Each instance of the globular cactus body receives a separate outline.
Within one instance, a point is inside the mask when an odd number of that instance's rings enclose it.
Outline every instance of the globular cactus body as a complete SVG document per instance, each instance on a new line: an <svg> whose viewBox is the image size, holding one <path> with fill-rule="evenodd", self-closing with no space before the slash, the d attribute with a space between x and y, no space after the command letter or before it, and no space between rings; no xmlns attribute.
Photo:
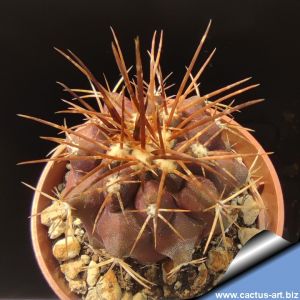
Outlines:
<svg viewBox="0 0 300 300"><path fill-rule="evenodd" d="M75 208L75 214L82 219L88 231L90 240L102 245L112 256L121 257L133 257L143 263L156 262L168 257L177 263L182 263L188 258L190 259L196 243L207 237L214 218L214 211L204 211L215 204L222 192L226 195L245 184L248 175L247 168L235 158L228 158L209 161L209 168L205 170L200 164L165 158L157 158L152 154L156 151L162 152L157 131L157 139L155 143L146 135L147 146L142 150L139 139L134 140L135 123L130 121L123 121L131 138L125 137L120 147L121 131L110 134L110 139L117 142L113 143L109 142L95 123L91 121L78 128L77 132L88 139L72 137L68 138L85 151L74 151L70 145L67 151L78 156L79 160L71 161L71 169L66 178L66 198L71 207ZM219 152L223 155L234 153L223 149L222 133L215 135L220 129L215 121L193 129L180 143L176 139L168 140L172 131L167 129L161 112L156 114L160 121L159 126L163 126L161 137L164 143L165 152L169 150L175 155L190 157L196 160L202 157L207 157L210 151ZM179 124L199 109L204 110L196 119L187 123L183 129L195 122L211 117L210 111L205 110L205 105L201 104L194 109L189 108L176 117ZM137 164L122 168L126 161L119 161L111 158L80 160L80 156L97 155L103 154L123 158L129 158L127 162L137 162ZM109 146L106 151L88 142L89 138ZM111 99L119 99L120 102L116 109L121 115L122 95L117 96L108 94ZM126 99L126 110L129 114L133 114L134 108L132 102ZM206 131L186 147L184 146L201 130ZM145 113L145 120L152 121L153 113L149 108L150 115ZM187 104L198 98L194 96L185 100L182 104ZM168 100L160 98L156 111L161 107L163 102ZM121 169L109 175L114 168ZM85 180L81 180L87 174L92 174ZM109 110L104 108L104 115ZM209 140L209 145L203 146ZM93 173L96 168L100 169Z"/></svg>

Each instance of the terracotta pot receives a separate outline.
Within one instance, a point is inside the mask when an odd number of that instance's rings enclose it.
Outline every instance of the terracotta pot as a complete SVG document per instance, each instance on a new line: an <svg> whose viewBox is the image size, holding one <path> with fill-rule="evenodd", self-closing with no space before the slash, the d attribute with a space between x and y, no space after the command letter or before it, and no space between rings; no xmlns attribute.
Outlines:
<svg viewBox="0 0 300 300"><path fill-rule="evenodd" d="M261 195L264 202L265 208L259 216L259 226L272 231L282 237L284 222L284 205L282 192L279 180L271 161L267 155L263 155L258 158L258 165L262 167L256 174L264 177L264 188ZM48 237L47 232L47 227L41 224L39 216L31 218L31 233L34 251L39 265L44 276L48 283L56 294L61 299L79 299L79 297L71 293L59 268L59 264L53 256L52 253L51 241ZM66 169L65 167L66 163L58 163L48 162L44 169L38 183L37 189L50 194L53 188L62 182ZM235 149L240 153L255 153L264 151L260 145L248 131L241 129L240 132L249 142L238 143ZM36 192L34 196L32 207L32 215L38 214L45 208L50 205L50 200ZM255 157L247 157L243 159L245 164L249 167ZM54 154L54 156L65 149L61 146ZM230 139L233 141L237 138L231 135ZM238 125L238 123L231 121L234 124Z"/></svg>

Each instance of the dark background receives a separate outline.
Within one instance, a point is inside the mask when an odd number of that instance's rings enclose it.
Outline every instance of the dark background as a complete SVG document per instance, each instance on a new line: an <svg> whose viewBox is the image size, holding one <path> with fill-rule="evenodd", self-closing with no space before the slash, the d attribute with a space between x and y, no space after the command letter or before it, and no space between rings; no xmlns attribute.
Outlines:
<svg viewBox="0 0 300 300"><path fill-rule="evenodd" d="M55 130L16 117L16 113L26 113L62 123L63 117L53 112L65 107L59 99L63 97L68 98L54 82L61 81L72 87L88 87L87 80L64 59L53 50L54 46L64 49L69 48L79 55L91 68L101 80L103 71L113 85L119 76L111 51L111 41L110 24L117 31L129 67L134 61L134 37L140 34L143 51L149 49L153 31L163 29L165 37L162 60L163 73L175 72L170 82L177 82L182 78L185 69L210 18L214 22L198 66L216 45L217 53L201 80L201 91L206 92L249 76L254 76L252 82L260 82L262 86L247 95L248 99L264 97L268 100L258 106L247 109L236 117L237 121L256 130L255 136L267 151L275 151L271 158L278 172L283 188L286 206L286 216L285 237L292 241L298 240L300 229L299 198L300 190L299 169L300 159L298 143L300 134L299 117L300 106L299 83L299 57L300 1L255 0L217 1L208 0L196 1L103 1L35 0L17 1L9 0L0 3L1 83L0 105L1 111L1 216L0 237L1 241L0 268L0 297L6 298L11 297L49 297L54 296L39 271L32 251L29 230L29 220L32 192L20 184L21 179L35 185L43 166L15 166L19 161L43 157L54 146L37 138L41 135L55 135Z"/></svg>

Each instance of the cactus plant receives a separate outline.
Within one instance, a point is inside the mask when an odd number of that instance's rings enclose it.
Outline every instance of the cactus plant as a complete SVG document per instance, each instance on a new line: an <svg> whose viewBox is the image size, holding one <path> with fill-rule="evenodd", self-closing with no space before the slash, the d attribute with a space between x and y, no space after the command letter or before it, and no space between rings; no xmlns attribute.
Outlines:
<svg viewBox="0 0 300 300"><path fill-rule="evenodd" d="M65 188L55 196L44 194L49 198L62 204L69 219L76 217L81 220L88 235L90 245L95 249L105 249L108 258L100 265L119 265L143 286L148 287L153 284L132 269L125 259L130 257L142 264L157 263L169 259L172 263L171 275L187 263L202 263L214 235L221 235L226 246L226 228L236 223L232 212L243 209L243 205L234 205L231 201L247 191L256 199L260 197L257 188L261 179L253 176L256 158L267 153L237 153L231 139L234 135L242 144L244 137L239 134L237 125L231 124L233 113L262 101L257 99L233 106L232 98L258 86L253 84L241 88L237 88L252 78L247 78L200 96L197 82L214 55L214 49L198 72L193 77L192 72L198 56L203 46L210 27L209 23L175 96L167 96L168 87L162 73L160 62L163 34L160 34L158 46L156 32L153 36L150 53L150 73L147 83L143 72L139 39L135 38L135 77L130 78L119 43L113 30L112 50L122 77L114 88L102 85L83 62L73 52L57 50L86 76L91 86L91 90L75 89L60 84L72 97L72 101L64 101L70 106L64 113L84 115L84 122L74 127L55 124L35 117L20 115L26 118L57 128L66 137L42 137L60 145L64 151L53 157L23 163L33 163L53 161L70 163L65 179ZM205 241L201 259L194 261L193 254L196 246ZM253 156L253 165L248 169L243 162L245 156ZM72 236L72 224L66 229Z"/></svg>

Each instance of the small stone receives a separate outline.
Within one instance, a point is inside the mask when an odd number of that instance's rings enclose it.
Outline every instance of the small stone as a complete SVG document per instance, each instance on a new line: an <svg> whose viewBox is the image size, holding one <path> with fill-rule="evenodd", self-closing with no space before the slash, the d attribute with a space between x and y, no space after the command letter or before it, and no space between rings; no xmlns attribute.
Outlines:
<svg viewBox="0 0 300 300"><path fill-rule="evenodd" d="M100 275L100 269L97 264L96 262L92 261L89 264L87 271L87 280L86 280L88 285L91 286L95 286L97 282Z"/></svg>
<svg viewBox="0 0 300 300"><path fill-rule="evenodd" d="M86 294L85 300L99 300L100 297L98 297L97 290L96 288L91 288L93 289L89 289L87 295Z"/></svg>
<svg viewBox="0 0 300 300"><path fill-rule="evenodd" d="M234 242L232 238L228 237L227 236L225 240L226 241L222 240L222 245L225 249L227 247L228 249L232 249L236 246L234 246Z"/></svg>
<svg viewBox="0 0 300 300"><path fill-rule="evenodd" d="M86 294L87 290L87 286L85 281L83 280L70 280L69 283L69 287L71 291L77 294Z"/></svg>
<svg viewBox="0 0 300 300"><path fill-rule="evenodd" d="M58 218L63 219L63 220L66 218L67 214L67 203L64 203L60 201L56 201L41 212L41 222L42 224L47 226L50 227L54 220Z"/></svg>
<svg viewBox="0 0 300 300"><path fill-rule="evenodd" d="M175 291L177 296L181 299L189 299L194 298L198 296L202 293L208 277L208 271L205 265L206 264L201 264L198 268L199 273L198 273L194 279L190 284L188 289L180 290L175 290L175 286L174 289Z"/></svg>
<svg viewBox="0 0 300 300"><path fill-rule="evenodd" d="M244 227L240 228L238 232L238 236L242 245L245 245L247 242L249 240L254 236L260 232L261 232L261 230L256 228L251 228Z"/></svg>
<svg viewBox="0 0 300 300"><path fill-rule="evenodd" d="M77 218L73 221L73 225L76 226L81 226L82 225L82 221L78 218Z"/></svg>
<svg viewBox="0 0 300 300"><path fill-rule="evenodd" d="M237 199L237 203L240 205L243 205L245 198L244 196L239 196L235 199Z"/></svg>
<svg viewBox="0 0 300 300"><path fill-rule="evenodd" d="M65 276L72 280L75 279L80 272L83 271L84 263L81 259L77 259L77 260L70 261L60 265L61 272L62 271L65 275Z"/></svg>
<svg viewBox="0 0 300 300"><path fill-rule="evenodd" d="M163 287L163 294L165 298L167 298L171 296L172 294L172 293L169 286L165 285Z"/></svg>
<svg viewBox="0 0 300 300"><path fill-rule="evenodd" d="M177 281L174 286L174 290L177 290L181 288L182 287L182 283L179 281Z"/></svg>
<svg viewBox="0 0 300 300"><path fill-rule="evenodd" d="M190 289L186 289L179 294L181 299L188 299L194 297L195 295Z"/></svg>
<svg viewBox="0 0 300 300"><path fill-rule="evenodd" d="M242 206L241 210L243 214L243 220L246 225L250 225L254 223L256 219L259 214L260 210L258 203L255 201L251 195L247 195L244 202L243 206Z"/></svg>
<svg viewBox="0 0 300 300"><path fill-rule="evenodd" d="M150 265L146 270L144 274L144 277L151 282L154 282L156 279L158 275L157 276L158 266L156 265Z"/></svg>
<svg viewBox="0 0 300 300"><path fill-rule="evenodd" d="M91 259L90 258L88 255L84 254L82 256L81 254L81 259L85 265L88 265L89 264Z"/></svg>
<svg viewBox="0 0 300 300"><path fill-rule="evenodd" d="M50 226L48 230L48 235L50 239L55 239L62 235L65 231L66 230L66 226L65 222L61 219L55 219Z"/></svg>
<svg viewBox="0 0 300 300"><path fill-rule="evenodd" d="M207 280L208 275L208 271L205 264L203 262L198 268L199 274L195 280L193 286L195 288L199 287L203 287L205 284Z"/></svg>
<svg viewBox="0 0 300 300"><path fill-rule="evenodd" d="M163 292L161 288L157 286L153 286L151 289L147 288L142 289L141 292L147 300L148 299L161 299L162 295L163 297Z"/></svg>
<svg viewBox="0 0 300 300"><path fill-rule="evenodd" d="M115 273L111 270L109 270L104 276L100 278L96 285L96 287L90 290L86 298L86 300L117 300L121 300L122 294L122 292L117 280Z"/></svg>
<svg viewBox="0 0 300 300"><path fill-rule="evenodd" d="M207 264L208 269L214 272L218 272L223 271L227 268L232 259L232 254L224 250L223 248L219 247L218 248L210 250L208 254L208 260L206 266Z"/></svg>
<svg viewBox="0 0 300 300"><path fill-rule="evenodd" d="M78 241L75 237L69 237L58 240L54 245L52 251L55 258L61 261L64 261L75 257L79 254L80 250L80 245Z"/></svg>
<svg viewBox="0 0 300 300"><path fill-rule="evenodd" d="M132 300L147 300L147 298L143 293L139 292L134 295Z"/></svg>
<svg viewBox="0 0 300 300"><path fill-rule="evenodd" d="M75 235L81 237L84 235L85 231L84 230L80 228L76 228L74 232Z"/></svg>
<svg viewBox="0 0 300 300"><path fill-rule="evenodd" d="M133 298L133 297L132 293L128 292L125 292L122 297L121 300L132 300Z"/></svg>

